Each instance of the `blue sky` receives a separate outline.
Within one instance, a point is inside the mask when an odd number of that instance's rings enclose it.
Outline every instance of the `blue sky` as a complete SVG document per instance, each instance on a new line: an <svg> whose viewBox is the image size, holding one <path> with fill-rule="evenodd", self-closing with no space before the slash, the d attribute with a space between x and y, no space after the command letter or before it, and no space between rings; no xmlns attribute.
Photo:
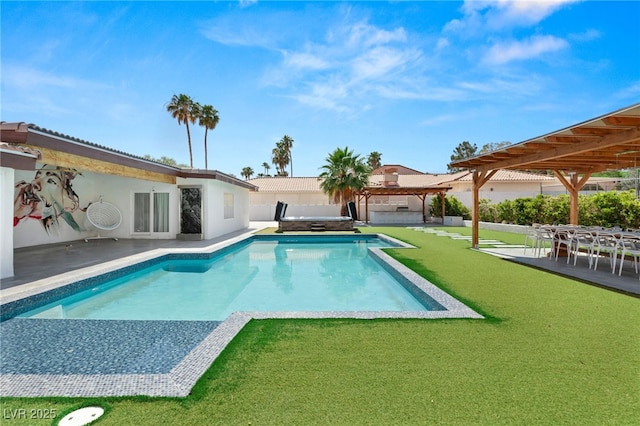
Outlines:
<svg viewBox="0 0 640 426"><path fill-rule="evenodd" d="M381 152L383 164L400 164L428 173L446 172L453 149L465 139L479 146L494 142L520 142L640 102L640 2L546 0L535 2L512 1L278 2L249 1L231 2L1 2L1 120L26 122L137 155L167 156L189 164L186 130L165 111L172 94L186 93L201 104L212 104L220 113L219 127L209 133L209 168L236 175L247 165L262 173L262 162L271 163L271 150L285 133L293 138L293 176L316 176L330 151L346 146L366 158L371 151ZM204 128L193 128L194 168L204 168L203 148Z"/></svg>

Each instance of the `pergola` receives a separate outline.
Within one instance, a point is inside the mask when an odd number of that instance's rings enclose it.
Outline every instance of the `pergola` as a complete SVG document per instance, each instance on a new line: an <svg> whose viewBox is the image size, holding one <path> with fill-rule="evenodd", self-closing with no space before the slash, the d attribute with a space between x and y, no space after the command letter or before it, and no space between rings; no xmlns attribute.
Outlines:
<svg viewBox="0 0 640 426"><path fill-rule="evenodd" d="M357 193L359 206L362 199L365 198L365 220L368 224L369 218L368 204L370 196L387 195L392 195L405 196L410 195L418 197L422 203L422 212L423 222L426 222L426 215L425 200L428 195L438 195L441 201L442 209L442 216L444 219L445 211L445 200L446 192L453 188L449 187L434 186L432 187L400 187L370 186L364 188Z"/></svg>
<svg viewBox="0 0 640 426"><path fill-rule="evenodd" d="M478 248L478 214L479 190L499 169L524 170L551 170L568 191L571 199L570 210L570 224L578 224L578 193L593 173L608 170L615 170L638 167L640 163L640 103L593 119L532 139L484 154L451 162L452 167L469 169L473 174L472 241L473 247Z"/></svg>

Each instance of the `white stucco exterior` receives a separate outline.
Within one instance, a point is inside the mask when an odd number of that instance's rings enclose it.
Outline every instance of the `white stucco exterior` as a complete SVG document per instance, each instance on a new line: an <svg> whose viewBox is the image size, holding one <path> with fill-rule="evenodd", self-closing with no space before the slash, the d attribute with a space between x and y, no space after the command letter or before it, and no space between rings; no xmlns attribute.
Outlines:
<svg viewBox="0 0 640 426"><path fill-rule="evenodd" d="M13 260L13 234L12 230L13 220L13 204L14 170L10 168L0 167L0 261L0 278L10 277L14 275Z"/></svg>
<svg viewBox="0 0 640 426"><path fill-rule="evenodd" d="M48 232L39 220L31 218L24 218L12 229L13 248L72 241L99 235L105 237L155 239L174 239L179 232L179 185L199 186L202 188L203 208L203 238L210 239L237 230L249 227L249 190L226 182L210 179L178 178L176 184L171 184L82 171L73 180L73 189L79 199L79 208L71 214L81 229L77 231L62 218L58 220L58 226ZM169 232L134 232L134 193L150 193L169 193ZM91 225L83 210L91 203L99 202L101 199L116 206L122 214L122 222L117 229L110 231L101 231ZM25 171L15 170L15 183L33 181L35 171ZM233 216L225 218L225 209L224 200L225 194L232 194L233 204ZM10 202L5 202L3 197L3 210L8 210L7 218L12 218L13 195ZM13 194L13 182L6 184L3 179L3 194L8 193ZM14 170L9 170L5 173L10 177L6 181L13 179ZM5 192L5 187L10 189Z"/></svg>

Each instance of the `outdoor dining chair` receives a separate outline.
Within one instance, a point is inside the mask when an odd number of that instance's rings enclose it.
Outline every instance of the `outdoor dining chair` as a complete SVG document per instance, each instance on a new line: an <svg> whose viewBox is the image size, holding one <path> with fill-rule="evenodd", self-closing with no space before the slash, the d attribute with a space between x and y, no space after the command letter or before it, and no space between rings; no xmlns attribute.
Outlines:
<svg viewBox="0 0 640 426"><path fill-rule="evenodd" d="M544 249L549 248L549 260L553 257L551 253L553 250L553 244L555 231L548 225L533 224L530 232L526 234L524 245L524 253L525 255L528 248L533 249L534 256L540 257Z"/></svg>
<svg viewBox="0 0 640 426"><path fill-rule="evenodd" d="M621 250L621 258L619 272L619 276L621 275L622 271L625 261L625 256L630 255L633 259L636 274L638 274L638 260L640 257L640 235L627 233L621 233L619 240L619 247Z"/></svg>
<svg viewBox="0 0 640 426"><path fill-rule="evenodd" d="M609 261L611 267L612 273L614 273L617 259L618 239L615 234L607 230L597 230L594 242L592 254L594 259L593 266L594 271L597 270L599 259L601 255L608 255Z"/></svg>
<svg viewBox="0 0 640 426"><path fill-rule="evenodd" d="M589 268L591 268L593 261L593 255L595 239L595 236L593 232L587 229L575 229L572 236L572 240L574 259L574 266L577 264L578 254L582 251L586 252Z"/></svg>
<svg viewBox="0 0 640 426"><path fill-rule="evenodd" d="M557 228L555 235L554 241L555 247L555 259L557 262L561 247L564 246L566 250L567 256L567 264L569 264L571 255L573 247L573 240L574 232L572 228L567 227Z"/></svg>

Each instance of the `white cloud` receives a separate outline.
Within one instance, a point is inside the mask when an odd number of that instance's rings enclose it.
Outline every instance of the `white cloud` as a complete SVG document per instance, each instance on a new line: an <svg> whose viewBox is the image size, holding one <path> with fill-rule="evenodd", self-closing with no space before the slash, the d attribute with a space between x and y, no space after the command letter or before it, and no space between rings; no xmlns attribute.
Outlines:
<svg viewBox="0 0 640 426"><path fill-rule="evenodd" d="M289 67L301 70L320 70L328 68L330 65L325 58L315 54L306 52L294 52L282 51L283 57L283 63L285 67Z"/></svg>
<svg viewBox="0 0 640 426"><path fill-rule="evenodd" d="M351 65L353 75L355 79L383 79L390 75L402 71L406 66L410 66L420 59L421 53L414 49L406 49L404 50L391 48L384 46L376 46L353 59Z"/></svg>
<svg viewBox="0 0 640 426"><path fill-rule="evenodd" d="M258 3L258 0L239 0L240 7L244 8L247 7L251 6Z"/></svg>
<svg viewBox="0 0 640 426"><path fill-rule="evenodd" d="M17 66L8 64L3 67L3 72L2 85L5 87L11 87L23 89L41 89L48 87L73 89L90 88L106 88L110 86L104 84L62 75L59 75L34 68L23 66Z"/></svg>
<svg viewBox="0 0 640 426"><path fill-rule="evenodd" d="M483 59L483 62L492 65L500 65L514 61L532 59L534 59L548 53L558 51L567 48L568 44L566 40L552 36L534 36L528 39L520 41L515 41L499 42L490 47Z"/></svg>
<svg viewBox="0 0 640 426"><path fill-rule="evenodd" d="M265 82L296 93L289 96L306 105L339 112L356 112L370 108L375 99L396 99L405 94L414 99L416 90L407 89L407 83L417 78L423 57L423 52L409 42L406 30L401 27L388 29L377 27L362 19L355 22L349 22L350 13L346 14L345 21L338 19L338 23L325 30L325 38L315 43L307 43L302 47L289 49L283 52L283 59L278 68L269 70Z"/></svg>
<svg viewBox="0 0 640 426"><path fill-rule="evenodd" d="M436 50L439 51L447 48L451 45L450 41L446 38L444 37L442 37L438 39L436 46Z"/></svg>
<svg viewBox="0 0 640 426"><path fill-rule="evenodd" d="M375 27L364 22L361 22L345 28L348 34L348 35L345 41L346 46L352 48L364 48L386 44L394 42L405 42L407 37L404 28L397 28L391 31L389 31Z"/></svg>
<svg viewBox="0 0 640 426"><path fill-rule="evenodd" d="M568 35L570 39L575 41L582 42L590 41L598 39L601 37L601 33L597 30L593 29L589 29L581 33L576 33Z"/></svg>
<svg viewBox="0 0 640 426"><path fill-rule="evenodd" d="M558 10L570 4L582 0L497 0L493 1L471 0L466 0L461 10L464 16L460 19L454 19L445 26L444 30L470 36L486 32L494 32L517 27L528 27L536 25Z"/></svg>

